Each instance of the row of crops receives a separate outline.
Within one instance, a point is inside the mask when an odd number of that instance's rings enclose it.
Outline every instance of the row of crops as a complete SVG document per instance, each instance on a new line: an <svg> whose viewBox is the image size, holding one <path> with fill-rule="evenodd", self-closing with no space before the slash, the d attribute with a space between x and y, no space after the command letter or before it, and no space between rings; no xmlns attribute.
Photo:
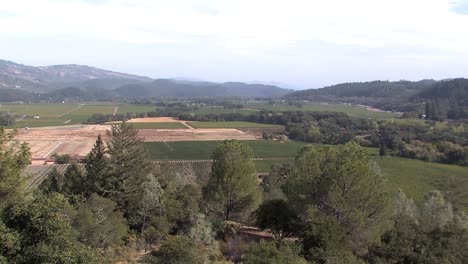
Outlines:
<svg viewBox="0 0 468 264"><path fill-rule="evenodd" d="M39 186L42 182L51 172L55 167L59 173L64 173L68 165L66 164L55 164L53 165L46 165L32 166L28 166L26 170L24 171L24 175L27 179L26 183L26 187L28 187Z"/></svg>
<svg viewBox="0 0 468 264"><path fill-rule="evenodd" d="M211 171L212 161L208 160L194 160L192 161L167 161L163 162L167 168L167 172L172 174L175 178L180 180L184 182L194 182L198 183L202 185L207 182L209 175ZM259 160L254 160L255 166L256 164L257 173L268 173L273 165L277 164L281 164L288 163L292 161L291 159L263 159Z"/></svg>
<svg viewBox="0 0 468 264"><path fill-rule="evenodd" d="M223 141L178 141L176 142L144 142L144 146L150 154L153 160L209 160L217 145ZM295 157L297 153L306 143L291 141L282 143L277 141L259 140L248 140L242 141L252 149L254 158L290 158Z"/></svg>
<svg viewBox="0 0 468 264"><path fill-rule="evenodd" d="M164 167L164 172L171 174L174 178L183 182L195 182L202 185L207 182L209 175L211 171L212 161L208 160L200 160L182 161L172 160L170 161L163 161L159 164ZM64 164L56 164L54 165L28 166L28 167L24 174L27 180L27 187L39 186L43 182L55 167L60 173L64 173L68 165ZM263 159L261 160L254 160L258 173L268 173L272 165L290 162L290 159Z"/></svg>

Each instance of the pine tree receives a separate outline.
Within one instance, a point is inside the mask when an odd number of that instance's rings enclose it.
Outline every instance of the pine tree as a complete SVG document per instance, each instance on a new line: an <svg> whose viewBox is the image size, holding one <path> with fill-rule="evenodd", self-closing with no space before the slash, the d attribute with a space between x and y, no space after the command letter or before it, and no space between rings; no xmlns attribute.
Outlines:
<svg viewBox="0 0 468 264"><path fill-rule="evenodd" d="M108 163L108 159L106 156L106 148L104 143L100 135L99 135L93 148L86 158L86 163L85 167L86 171L86 196L96 193L102 196L106 196L106 192L107 186L105 186L106 180L105 178L107 177L109 172Z"/></svg>
<svg viewBox="0 0 468 264"><path fill-rule="evenodd" d="M124 209L127 219L134 219L137 213L141 198L142 187L147 175L151 173L153 165L150 160L141 140L138 136L138 131L129 123L124 122L112 126L111 130L107 132L108 139L107 143L109 158L109 173L104 181L105 191L106 195L117 203L119 208ZM139 223L129 223L134 227Z"/></svg>
<svg viewBox="0 0 468 264"><path fill-rule="evenodd" d="M313 215L323 216L332 218L346 229L346 234L353 243L353 248L357 250L364 249L367 243L377 238L385 227L390 211L390 205L384 179L375 167L371 165L370 157L366 150L354 143L349 143L344 145L316 148L310 145L302 148L296 157L294 170L288 178L286 183L283 187L283 191L297 213L304 219L309 219Z"/></svg>
<svg viewBox="0 0 468 264"><path fill-rule="evenodd" d="M64 180L62 188L62 193L66 195L83 195L85 191L85 180L84 175L82 169L77 163L73 162L73 163L69 164L64 174Z"/></svg>
<svg viewBox="0 0 468 264"><path fill-rule="evenodd" d="M16 130L8 133L0 126L0 210L9 204L19 202L17 201L23 197L23 183L21 175L22 170L26 167L29 162L30 154L27 144L22 144L15 148L10 147L13 142L13 139L16 134Z"/></svg>
<svg viewBox="0 0 468 264"><path fill-rule="evenodd" d="M212 202L212 208L223 215L224 220L231 220L235 218L241 219L243 216L248 214L257 208L261 199L261 194L256 175L255 165L252 160L252 151L247 145L235 140L227 140L218 145L213 154L213 162L211 174L207 184L204 189L204 193L206 200Z"/></svg>
<svg viewBox="0 0 468 264"><path fill-rule="evenodd" d="M58 171L56 167L53 167L51 171L48 175L46 179L40 184L39 188L45 192L47 193L56 192L60 193L62 192L62 188L64 181L64 175Z"/></svg>

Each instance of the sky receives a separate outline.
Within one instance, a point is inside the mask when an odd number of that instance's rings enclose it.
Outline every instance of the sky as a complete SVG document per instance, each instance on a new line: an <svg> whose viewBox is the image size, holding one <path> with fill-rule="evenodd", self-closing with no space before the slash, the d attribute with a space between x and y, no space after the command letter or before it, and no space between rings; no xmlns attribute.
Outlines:
<svg viewBox="0 0 468 264"><path fill-rule="evenodd" d="M468 77L468 0L228 0L0 0L0 58L28 65L41 66L60 64L82 64L110 70L147 76L154 78L178 78L214 81L238 81L272 83L295 89L318 88L328 85L345 82L379 80L411 80Z"/></svg>

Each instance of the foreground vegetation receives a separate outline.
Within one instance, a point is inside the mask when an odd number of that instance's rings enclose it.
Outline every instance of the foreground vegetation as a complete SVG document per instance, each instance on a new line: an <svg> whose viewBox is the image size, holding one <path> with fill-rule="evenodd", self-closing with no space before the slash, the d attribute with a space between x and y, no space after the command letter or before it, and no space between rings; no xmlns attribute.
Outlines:
<svg viewBox="0 0 468 264"><path fill-rule="evenodd" d="M380 158L381 171L366 150L353 143L334 146L305 146L297 152L293 161L286 165L275 165L260 183L256 175L256 166L253 160L254 153L249 145L237 140L217 142L212 154L211 172L205 182L187 182L173 176L164 163L156 164L152 162L132 125L124 122L113 126L105 142L99 136L93 149L87 157L84 168L72 162L63 173L53 169L35 192L27 194L20 175L30 157L26 144L14 149L8 148L13 135L1 130L0 169L0 263L114 263L118 261L133 261L138 250L147 250L143 263L240 263L414 263L466 263L468 219L464 213L465 203L451 203L460 197L443 188L439 191L431 190L415 202L401 190L395 191L394 181L404 181L404 170L393 180L387 172L389 164L403 165L405 161L392 158ZM256 236L249 238L242 225L254 226L266 232L268 240L256 243ZM452 177L466 177L462 167L415 162L442 169L444 173L452 172ZM411 193L414 182L408 180L405 189ZM418 168L406 166L410 172Z"/></svg>

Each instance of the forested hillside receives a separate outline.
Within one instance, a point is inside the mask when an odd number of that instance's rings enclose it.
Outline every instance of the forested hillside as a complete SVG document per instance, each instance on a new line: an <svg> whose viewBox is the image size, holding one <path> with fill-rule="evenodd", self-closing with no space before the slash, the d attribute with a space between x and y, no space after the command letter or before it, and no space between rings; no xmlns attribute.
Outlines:
<svg viewBox="0 0 468 264"><path fill-rule="evenodd" d="M137 83L125 85L116 90L116 94L122 97L133 98L145 98L149 97L158 98L164 97L175 98L191 98L214 97L222 97L226 98L230 97L247 98L260 98L269 97L278 98L283 96L291 91L274 86L258 84L249 84L238 82L216 83L204 82L200 84L194 83L187 83L179 82L167 79L158 79L148 83Z"/></svg>
<svg viewBox="0 0 468 264"><path fill-rule="evenodd" d="M391 110L402 111L414 110L414 106L408 103L409 98L430 87L437 82L433 80L424 80L419 82L401 81L396 82L382 81L345 83L317 89L311 89L292 93L286 96L287 99L303 100L307 100L319 102L344 102L369 105Z"/></svg>
<svg viewBox="0 0 468 264"><path fill-rule="evenodd" d="M319 89L312 89L294 92L284 97L291 100L307 100L317 102L342 102L367 105L391 111L409 112L417 112L420 116L424 114L429 118L440 120L448 118L458 119L461 118L466 118L466 102L468 99L468 80L464 79L455 79L451 80L438 81L430 80L424 80L416 82L404 81L393 82L385 81L378 81L340 84Z"/></svg>
<svg viewBox="0 0 468 264"><path fill-rule="evenodd" d="M425 114L428 119L438 120L451 119L463 119L468 118L468 79L453 79L455 80L438 82L434 86L419 93L411 100L416 101L425 101Z"/></svg>

